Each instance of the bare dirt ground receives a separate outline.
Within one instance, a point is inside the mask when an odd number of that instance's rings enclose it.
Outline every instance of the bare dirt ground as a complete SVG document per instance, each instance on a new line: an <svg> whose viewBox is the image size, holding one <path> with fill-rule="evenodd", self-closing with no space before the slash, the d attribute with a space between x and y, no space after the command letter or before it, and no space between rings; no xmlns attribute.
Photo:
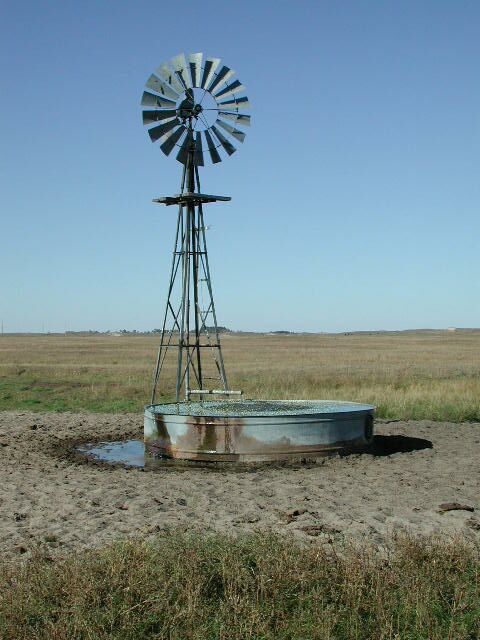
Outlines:
<svg viewBox="0 0 480 640"><path fill-rule="evenodd" d="M54 555L83 547L102 545L125 535L150 535L167 528L179 527L232 532L266 528L293 533L306 540L322 538L366 538L381 545L394 532L405 529L418 534L460 534L480 540L480 424L456 424L425 421L376 423L376 445L372 452L320 459L316 464L292 467L267 467L241 471L168 467L156 472L77 462L69 452L75 443L142 437L142 415L113 415L96 414L4 412L0 414L0 540L2 556L7 557L29 554L38 546ZM475 510L440 511L441 503L459 503Z"/></svg>

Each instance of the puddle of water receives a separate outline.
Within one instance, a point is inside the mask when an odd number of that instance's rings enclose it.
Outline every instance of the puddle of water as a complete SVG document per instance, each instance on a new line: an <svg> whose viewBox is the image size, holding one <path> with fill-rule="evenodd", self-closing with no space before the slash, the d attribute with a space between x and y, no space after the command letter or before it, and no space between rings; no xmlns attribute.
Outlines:
<svg viewBox="0 0 480 640"><path fill-rule="evenodd" d="M112 464L121 464L131 467L143 468L145 464L145 449L143 440L127 440L125 441L103 442L86 444L78 447L77 450L84 455L95 460L106 462Z"/></svg>

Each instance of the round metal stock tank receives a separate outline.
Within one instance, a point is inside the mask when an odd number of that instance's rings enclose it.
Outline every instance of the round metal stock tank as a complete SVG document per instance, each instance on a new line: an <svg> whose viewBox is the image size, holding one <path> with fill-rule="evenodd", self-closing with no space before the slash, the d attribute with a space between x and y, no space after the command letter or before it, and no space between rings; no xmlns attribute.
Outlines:
<svg viewBox="0 0 480 640"><path fill-rule="evenodd" d="M341 450L353 449L364 446L370 442L373 436L374 406L350 402L328 401L241 401L182 402L150 405L145 408L144 419L144 434L146 454L151 459L167 457L184 460L228 462L255 462L310 458Z"/></svg>

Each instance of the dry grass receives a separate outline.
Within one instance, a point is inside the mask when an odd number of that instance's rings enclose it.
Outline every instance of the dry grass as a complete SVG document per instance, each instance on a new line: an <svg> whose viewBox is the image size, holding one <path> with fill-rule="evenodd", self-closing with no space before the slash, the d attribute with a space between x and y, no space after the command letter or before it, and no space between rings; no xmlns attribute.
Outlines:
<svg viewBox="0 0 480 640"><path fill-rule="evenodd" d="M429 419L459 421L480 421L480 330L454 332L423 332L391 334L283 336L255 335L224 335L222 341L230 387L243 389L247 398L307 398L344 399L377 404L379 417L395 419ZM158 337L58 336L2 336L0 340L0 409L13 409L115 411L140 411L149 398L152 373L158 341ZM167 369L161 396L167 400L172 398L175 371L172 360Z"/></svg>
<svg viewBox="0 0 480 640"><path fill-rule="evenodd" d="M320 545L300 548L293 541L272 535L252 534L242 537L187 535L178 532L162 536L152 543L129 541L55 562L38 556L21 567L0 567L0 636L6 640L141 639L243 640L350 639L360 640L391 639L457 640L478 638L480 633L480 569L478 550L459 542L446 542L434 539L418 540L406 537L397 540L389 552L380 553L369 547L360 548Z"/></svg>

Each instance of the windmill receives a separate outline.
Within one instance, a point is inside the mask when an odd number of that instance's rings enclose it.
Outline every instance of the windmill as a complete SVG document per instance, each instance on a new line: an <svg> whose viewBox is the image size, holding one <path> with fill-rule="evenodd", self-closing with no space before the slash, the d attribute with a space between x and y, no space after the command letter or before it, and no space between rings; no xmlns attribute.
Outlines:
<svg viewBox="0 0 480 640"><path fill-rule="evenodd" d="M186 57L183 53L162 64L149 77L141 100L143 123L149 127L148 133L152 142L157 143L164 154L169 157L175 150L177 159L183 166L179 194L153 199L156 203L178 207L177 224L167 297L153 382L151 403L154 404L167 354L173 349L176 353L176 401L190 400L192 396L238 395L242 392L229 390L221 348L208 259L203 208L204 204L230 200L230 197L205 194L201 192L199 169L208 157L214 165L234 153L238 142L243 143L246 134L236 127L250 126L250 116L244 113L250 106L247 97L243 95L245 88L238 79L234 79L235 72L221 63L219 58L203 57L203 53L193 53ZM207 349L213 356L215 376L206 375L204 354ZM216 380L217 388L207 388L207 380Z"/></svg>

